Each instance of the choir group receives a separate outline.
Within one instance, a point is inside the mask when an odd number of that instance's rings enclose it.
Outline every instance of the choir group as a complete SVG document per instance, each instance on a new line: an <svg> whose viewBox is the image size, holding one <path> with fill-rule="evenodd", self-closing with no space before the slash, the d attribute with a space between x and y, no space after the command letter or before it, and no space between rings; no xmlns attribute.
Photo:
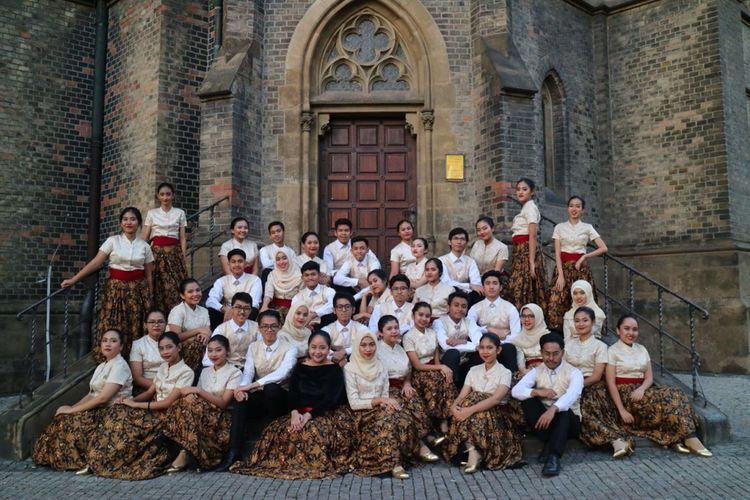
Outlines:
<svg viewBox="0 0 750 500"><path fill-rule="evenodd" d="M109 273L104 289L94 352L99 361L86 396L72 406L62 406L33 448L34 462L58 469L128 480L144 479L193 467L285 479L329 478L348 472L368 476L386 474L405 480L413 463L445 460L462 466L465 473L525 466L521 443L524 434L534 434L545 444L539 458L544 476L558 475L567 439L578 438L589 446L612 446L614 459L634 453L634 436L645 437L683 453L712 456L696 436L696 418L689 400L678 390L654 384L648 351L639 343L637 318L627 314L617 321L618 341L608 348L600 339L605 316L596 301L588 260L608 250L594 227L581 221L585 200L575 195L568 202L569 219L554 228L556 267L548 287L538 237L540 214L534 200L534 182L523 177L515 186L522 208L512 224L513 256L507 278L508 247L494 237L491 217L478 218L475 241L467 254L469 234L460 227L448 233L449 254L429 258L427 240L415 236L411 221L401 221L396 228L402 241L391 251L389 271L382 269L366 238L353 235L350 220L335 221L335 240L320 252L320 238L314 231L303 234L299 256L284 241L284 224L275 220L268 227L271 243L260 249L248 237L249 222L240 216L231 222L232 238L221 246L219 256L224 275L214 282L203 307L201 284L186 275L186 213L172 206L175 189L165 182L156 189L160 207L149 210L144 223L138 208L126 207L120 215L121 234L107 238L94 259L61 286L68 287L108 263ZM597 248L587 253L589 241Z"/></svg>

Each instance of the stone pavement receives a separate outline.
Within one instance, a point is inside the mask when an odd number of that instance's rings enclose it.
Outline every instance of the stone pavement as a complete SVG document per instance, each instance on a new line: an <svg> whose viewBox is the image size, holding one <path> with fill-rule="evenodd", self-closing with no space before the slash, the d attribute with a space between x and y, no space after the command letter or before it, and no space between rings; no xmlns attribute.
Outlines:
<svg viewBox="0 0 750 500"><path fill-rule="evenodd" d="M750 414L747 410L746 396L750 391L750 376L707 376L702 379L706 396L730 417L733 436L730 442L712 447L715 456L710 459L681 455L656 447L640 447L632 457L613 462L608 451L590 451L574 445L564 458L562 475L555 478L543 478L533 457L526 457L531 464L521 469L491 472L485 471L466 477L457 468L442 464L413 468L411 480L399 481L389 478L360 478L350 474L333 480L317 481L285 481L228 474L190 472L138 482L117 481L93 477L81 477L34 466L29 460L22 462L0 461L0 498L45 498L78 497L117 498L127 497L150 498L340 498L344 499L377 498L433 499L438 498L537 498L569 497L601 499L610 498L750 498L747 475L750 470Z"/></svg>

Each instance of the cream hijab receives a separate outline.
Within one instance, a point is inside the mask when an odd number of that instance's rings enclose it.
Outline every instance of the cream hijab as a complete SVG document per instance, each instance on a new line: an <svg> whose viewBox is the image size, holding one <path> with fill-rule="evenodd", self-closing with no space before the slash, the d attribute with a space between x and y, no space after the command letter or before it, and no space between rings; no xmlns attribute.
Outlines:
<svg viewBox="0 0 750 500"><path fill-rule="evenodd" d="M571 299L574 290L580 289L585 293L586 299L586 303L584 305L592 309L595 313L596 320L602 322L606 319L606 315L602 309L597 304L594 300L594 298L591 284L585 280L576 280L571 287ZM564 320L573 321L575 312L581 306L573 305L564 315Z"/></svg>
<svg viewBox="0 0 750 500"><path fill-rule="evenodd" d="M286 271L282 271L277 265L268 276L268 280L272 281L274 289L274 294L278 296L293 296L299 289L302 283L301 273L295 259L291 259L287 253L282 250L278 250L273 258L277 258L280 253L286 256L289 264Z"/></svg>
<svg viewBox="0 0 750 500"><path fill-rule="evenodd" d="M368 330L364 329L359 329L352 340L352 353L350 357L350 362L345 365L345 370L359 375L371 382L375 380L386 369L378 357L377 350L378 341L374 334ZM376 345L376 351L371 359L365 359L360 353L360 344L366 337L370 337Z"/></svg>
<svg viewBox="0 0 750 500"><path fill-rule="evenodd" d="M297 310L303 307L309 310L308 306L299 302L298 304L292 306L288 312L283 326L280 332L280 335L285 333L292 339L297 342L306 342L309 338L311 334L311 329L304 326L300 328L294 325L294 316Z"/></svg>
<svg viewBox="0 0 750 500"><path fill-rule="evenodd" d="M539 345L539 340L543 334L549 333L541 307L533 303L525 304L521 309L522 314L524 309L530 310L533 314L535 319L534 326L530 329L522 328L521 332L510 342L520 349L528 349Z"/></svg>

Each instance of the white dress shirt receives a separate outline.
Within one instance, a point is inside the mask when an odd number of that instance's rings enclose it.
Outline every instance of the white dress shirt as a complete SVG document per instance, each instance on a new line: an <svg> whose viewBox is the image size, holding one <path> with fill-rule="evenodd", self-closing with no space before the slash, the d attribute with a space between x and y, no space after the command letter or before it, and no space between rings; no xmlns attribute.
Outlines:
<svg viewBox="0 0 750 500"><path fill-rule="evenodd" d="M322 304L312 311L316 313L319 318L327 314L333 313L333 299L335 295L335 290L324 285L318 284L315 288L311 289L304 287L292 298L292 306L301 303L310 307L310 304Z"/></svg>
<svg viewBox="0 0 750 500"><path fill-rule="evenodd" d="M247 291L250 295L252 299L254 307L259 308L262 303L262 282L256 275L244 273L239 277L231 275L226 275L216 280L208 295L206 302L206 306L221 311L222 303L226 302L230 303L232 298L229 294L228 288L236 290ZM252 283L247 283L249 279Z"/></svg>
<svg viewBox="0 0 750 500"><path fill-rule="evenodd" d="M479 311L484 310L497 311L491 316L496 316L500 318L507 317L509 332L507 336L502 342L505 343L511 342L521 331L520 314L513 304L499 297L494 300L486 298L474 305L468 311L467 318L477 324L480 328L482 334L488 331L487 327L496 326L489 322L484 324L480 317Z"/></svg>
<svg viewBox="0 0 750 500"><path fill-rule="evenodd" d="M540 387L554 389L558 396L552 400L542 399L543 404L548 407L552 405L556 406L559 411L566 411L572 408L577 415L578 402L583 388L584 381L582 373L578 369L571 366L563 360L555 370L551 370L543 364L538 365L527 373L512 389L512 397L522 401L530 398L532 390L537 386L537 377L546 375L552 383L552 387ZM563 377L568 378L566 381Z"/></svg>
<svg viewBox="0 0 750 500"><path fill-rule="evenodd" d="M287 255L290 261L296 260L296 254L289 246L285 245L280 247L273 243L269 244L260 249L259 254L259 260L262 269L273 269L275 266L275 258L278 251L284 251Z"/></svg>
<svg viewBox="0 0 750 500"><path fill-rule="evenodd" d="M473 321L468 318L461 318L457 324L449 315L443 315L432 323L432 328L435 332L437 337L438 343L443 351L454 349L462 353L467 353L474 352L479 343L482 333L479 327ZM447 342L449 338L457 338L456 331L467 333L466 343L450 346Z"/></svg>
<svg viewBox="0 0 750 500"><path fill-rule="evenodd" d="M481 277L476 262L470 257L465 254L458 256L451 252L440 257L443 264L443 273L441 277L441 281L455 287L457 287L467 292L471 291L470 285L481 286ZM468 281L462 281L463 277L454 275L452 269L455 269L468 277Z"/></svg>
<svg viewBox="0 0 750 500"><path fill-rule="evenodd" d="M263 377L254 381L255 375L255 366L251 350L252 343L247 352L245 365L242 378L240 382L240 386L245 386L255 382L262 386L272 383L278 383L287 379L297 361L297 350L294 348L288 348L279 367L275 370ZM289 347L278 338L271 346L264 346L265 359L269 359L278 348Z"/></svg>

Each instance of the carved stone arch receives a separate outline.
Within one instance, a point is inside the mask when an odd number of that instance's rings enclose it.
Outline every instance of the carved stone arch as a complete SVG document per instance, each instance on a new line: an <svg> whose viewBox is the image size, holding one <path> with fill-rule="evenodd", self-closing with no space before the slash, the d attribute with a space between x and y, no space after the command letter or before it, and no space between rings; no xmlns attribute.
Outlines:
<svg viewBox="0 0 750 500"><path fill-rule="evenodd" d="M441 179L439 158L454 147L455 139L451 130L450 117L456 106L455 93L450 78L447 50L441 32L431 15L419 0L317 0L309 8L295 29L287 50L284 85L279 88L279 108L284 112L284 136L279 138L279 158L284 166L285 177L290 180L276 189L277 211L286 220L299 222L289 232L290 239L296 237L299 231L318 229L318 136L326 131L330 113L405 113L408 132L416 136L417 145L418 225L422 234L428 237L434 233L436 212L435 207L435 186ZM338 89L331 97L320 91L320 85L347 79L349 70L354 76L357 70L350 56L335 55L344 66L337 80L336 65L327 65L325 59L340 30L355 29L357 16L372 16L383 21L402 49L388 51L368 75L369 81L359 75L359 85L371 85L369 91L352 97L353 91ZM403 80L403 88L372 89L381 82L394 81L394 70L389 64L397 68L396 81ZM288 202L299 199L299 204Z"/></svg>

